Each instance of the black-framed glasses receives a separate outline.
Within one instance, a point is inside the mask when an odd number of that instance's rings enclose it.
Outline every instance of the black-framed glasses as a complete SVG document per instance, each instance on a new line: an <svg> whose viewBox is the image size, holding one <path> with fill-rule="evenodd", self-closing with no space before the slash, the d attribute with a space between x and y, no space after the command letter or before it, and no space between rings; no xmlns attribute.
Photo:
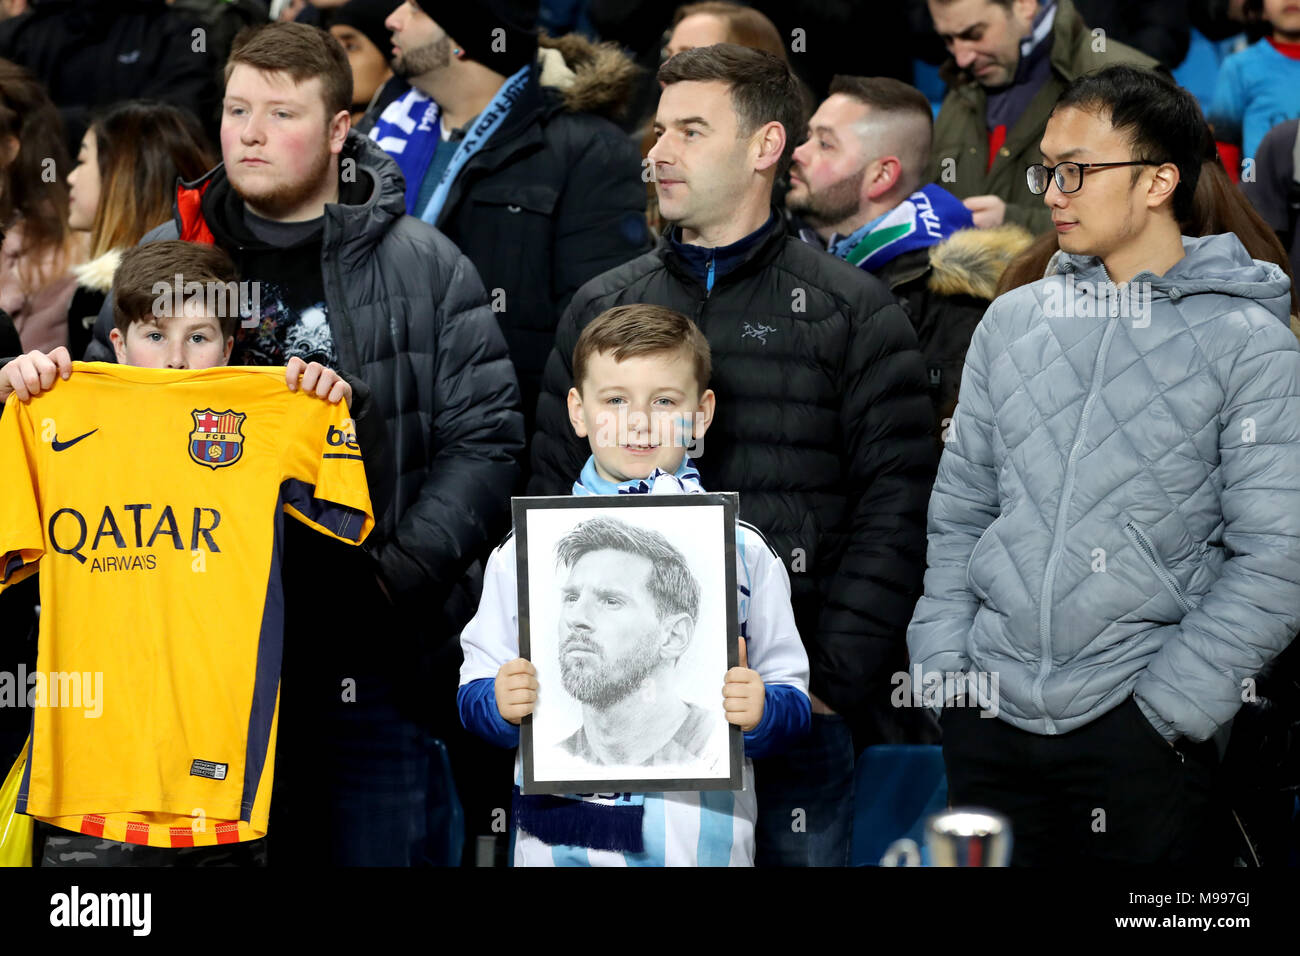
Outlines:
<svg viewBox="0 0 1300 956"><path fill-rule="evenodd" d="M1163 165L1157 162L1136 160L1132 161L1105 163L1092 163L1062 162L1050 167L1040 164L1029 165L1026 170L1028 188L1034 195L1043 195L1047 190L1053 178L1059 191L1063 193L1071 193L1079 190L1083 182L1083 169L1118 167L1140 165Z"/></svg>

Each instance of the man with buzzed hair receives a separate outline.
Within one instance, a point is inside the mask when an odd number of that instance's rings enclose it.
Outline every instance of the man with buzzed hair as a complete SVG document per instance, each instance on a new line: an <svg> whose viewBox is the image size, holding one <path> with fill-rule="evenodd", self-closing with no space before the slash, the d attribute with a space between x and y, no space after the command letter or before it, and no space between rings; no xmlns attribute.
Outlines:
<svg viewBox="0 0 1300 956"><path fill-rule="evenodd" d="M556 545L557 559L568 572L561 589L561 607L558 624L561 678L566 691L582 704L583 725L560 745L569 753L591 763L643 766L690 764L713 754L714 761L725 754L725 744L716 747L710 740L719 725L704 708L679 698L674 669L691 644L698 618L700 587L683 554L661 534L605 515L581 522Z"/></svg>
<svg viewBox="0 0 1300 956"><path fill-rule="evenodd" d="M830 94L810 119L806 139L794 152L786 207L793 215L792 226L801 238L882 279L909 315L926 361L930 393L935 412L934 435L940 444L956 403L964 357L971 337L1009 260L1030 243L1030 234L1014 224L976 231L970 212L956 196L937 184L925 185L930 158L932 118L929 102L916 88L892 78L836 76Z"/></svg>

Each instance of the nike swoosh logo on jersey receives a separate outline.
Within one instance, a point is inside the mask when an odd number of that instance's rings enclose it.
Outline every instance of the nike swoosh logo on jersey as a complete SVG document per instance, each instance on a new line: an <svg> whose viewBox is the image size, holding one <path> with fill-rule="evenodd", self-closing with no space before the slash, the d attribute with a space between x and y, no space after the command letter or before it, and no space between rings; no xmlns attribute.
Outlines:
<svg viewBox="0 0 1300 956"><path fill-rule="evenodd" d="M61 451L66 449L98 431L98 429L93 430L75 438L64 442L59 441L56 434L51 442L51 446L54 451Z"/></svg>

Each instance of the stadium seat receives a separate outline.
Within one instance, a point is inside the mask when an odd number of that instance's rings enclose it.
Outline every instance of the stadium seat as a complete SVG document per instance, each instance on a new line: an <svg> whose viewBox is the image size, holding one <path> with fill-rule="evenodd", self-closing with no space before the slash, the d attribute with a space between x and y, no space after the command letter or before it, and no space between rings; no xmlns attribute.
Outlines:
<svg viewBox="0 0 1300 956"><path fill-rule="evenodd" d="M428 810L427 839L424 864L431 866L460 866L464 841L464 821L463 810L457 793L448 752L445 744L439 739L429 738L429 781L427 803Z"/></svg>
<svg viewBox="0 0 1300 956"><path fill-rule="evenodd" d="M930 100L933 115L936 119L946 92L946 85L939 75L939 67L930 64L920 59L913 59L913 70L914 76L913 85L919 90Z"/></svg>
<svg viewBox="0 0 1300 956"><path fill-rule="evenodd" d="M851 861L852 866L876 866L891 843L906 836L922 847L924 822L930 815L944 810L947 804L946 776L940 746L894 745L876 745L863 750L856 763L856 786ZM928 853L922 848L922 865L928 864Z"/></svg>

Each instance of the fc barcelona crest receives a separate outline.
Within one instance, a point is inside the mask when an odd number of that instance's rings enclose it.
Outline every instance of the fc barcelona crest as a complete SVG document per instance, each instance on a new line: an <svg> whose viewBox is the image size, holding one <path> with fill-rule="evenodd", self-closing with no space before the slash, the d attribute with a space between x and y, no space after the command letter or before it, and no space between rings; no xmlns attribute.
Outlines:
<svg viewBox="0 0 1300 956"><path fill-rule="evenodd" d="M190 457L197 463L215 469L233 464L241 458L244 438L240 430L247 414L230 411L218 412L211 409L192 410L195 429L190 433L189 450Z"/></svg>

